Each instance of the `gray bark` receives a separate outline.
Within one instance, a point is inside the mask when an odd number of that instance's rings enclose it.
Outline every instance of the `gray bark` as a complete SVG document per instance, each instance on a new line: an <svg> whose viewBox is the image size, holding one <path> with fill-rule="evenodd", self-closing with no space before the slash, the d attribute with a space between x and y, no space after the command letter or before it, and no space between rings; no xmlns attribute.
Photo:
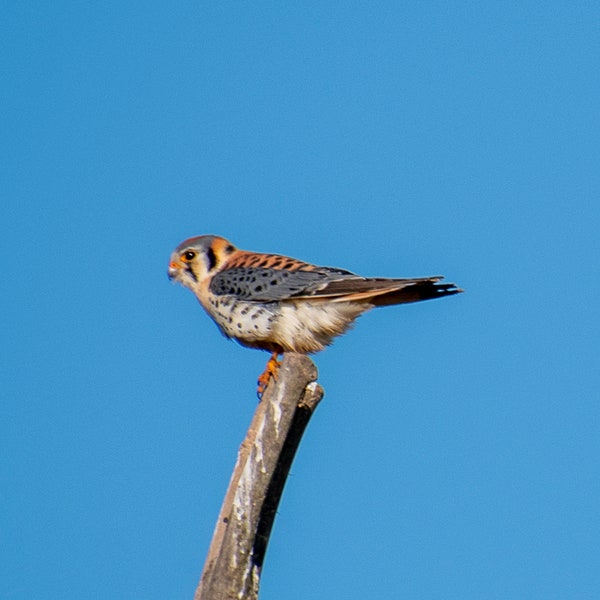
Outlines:
<svg viewBox="0 0 600 600"><path fill-rule="evenodd" d="M316 383L317 369L307 356L296 354L285 354L276 381L271 380L257 408L245 439L239 449L237 462L220 512L199 585L193 600L257 600L262 567L275 515L292 462L307 424L323 394L323 389Z"/></svg>

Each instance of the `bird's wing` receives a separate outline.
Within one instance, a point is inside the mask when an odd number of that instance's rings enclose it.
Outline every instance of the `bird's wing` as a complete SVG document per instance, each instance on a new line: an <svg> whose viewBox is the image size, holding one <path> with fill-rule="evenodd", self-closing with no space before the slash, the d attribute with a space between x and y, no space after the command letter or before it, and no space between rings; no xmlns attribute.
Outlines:
<svg viewBox="0 0 600 600"><path fill-rule="evenodd" d="M340 302L359 301L366 302L375 306L383 306L406 303L438 298L459 293L463 291L452 283L438 283L444 278L436 275L435 277L403 279L364 278L360 280L334 281L319 293L322 298L329 297L332 302Z"/></svg>
<svg viewBox="0 0 600 600"><path fill-rule="evenodd" d="M210 286L211 292L217 295L233 295L239 298L252 301L265 302L279 301L305 294L326 284L328 276L324 271L290 270L267 268L238 267L224 270L216 274L212 279Z"/></svg>
<svg viewBox="0 0 600 600"><path fill-rule="evenodd" d="M211 292L217 295L234 295L239 298L251 301L268 302L305 299L339 301L371 301L376 305L382 305L416 301L448 295L460 291L452 284L437 284L443 277L434 277L410 279L363 278L346 271L322 267L314 270L291 270L267 268L238 267L224 270L214 276L210 285Z"/></svg>

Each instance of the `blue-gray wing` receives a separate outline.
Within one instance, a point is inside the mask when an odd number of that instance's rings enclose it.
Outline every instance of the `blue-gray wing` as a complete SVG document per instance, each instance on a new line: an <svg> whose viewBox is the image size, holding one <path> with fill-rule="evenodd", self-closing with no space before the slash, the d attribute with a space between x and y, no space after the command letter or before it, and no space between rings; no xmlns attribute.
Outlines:
<svg viewBox="0 0 600 600"><path fill-rule="evenodd" d="M214 276L210 284L210 291L217 295L233 295L241 299L262 302L270 302L283 300L301 296L311 296L323 289L334 279L347 278L358 278L351 273L333 269L311 270L288 270L265 268L240 267L225 270L218 273Z"/></svg>
<svg viewBox="0 0 600 600"><path fill-rule="evenodd" d="M273 302L298 299L318 299L367 301L376 306L405 303L441 297L462 291L453 284L442 284L438 282L443 278L439 276L420 278L399 279L379 278L364 278L347 271L322 267L312 270L287 270L267 268L240 267L222 271L215 275L210 283L210 291L217 295L232 295L244 300L260 302Z"/></svg>

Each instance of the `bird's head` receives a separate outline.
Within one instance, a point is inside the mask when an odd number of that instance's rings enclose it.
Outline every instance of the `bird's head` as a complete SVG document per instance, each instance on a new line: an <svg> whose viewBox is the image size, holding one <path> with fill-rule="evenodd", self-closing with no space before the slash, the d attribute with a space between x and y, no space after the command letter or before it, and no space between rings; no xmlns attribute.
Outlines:
<svg viewBox="0 0 600 600"><path fill-rule="evenodd" d="M168 271L168 277L193 290L197 290L201 283L219 271L229 256L235 252L236 248L228 241L222 237L211 235L206 235L188 239L181 243L174 251L171 256Z"/></svg>

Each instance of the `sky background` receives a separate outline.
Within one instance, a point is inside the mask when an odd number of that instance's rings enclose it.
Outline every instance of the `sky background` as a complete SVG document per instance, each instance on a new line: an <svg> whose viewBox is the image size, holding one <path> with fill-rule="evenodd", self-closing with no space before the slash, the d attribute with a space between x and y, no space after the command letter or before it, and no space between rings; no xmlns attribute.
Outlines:
<svg viewBox="0 0 600 600"><path fill-rule="evenodd" d="M444 300L375 311L361 318L353 331L315 358L326 394L305 434L280 505L262 576L261 599L591 599L600 597L599 233L600 163L600 5L596 2L257 2L57 2L4 3L0 28L0 136L2 291L0 354L0 567L2 598L173 600L192 599L237 451L256 406L255 382L268 356L224 340L188 290L168 283L166 272L170 252L185 238L210 232L224 236L241 248L283 254L372 276L445 276L468 291Z"/></svg>

